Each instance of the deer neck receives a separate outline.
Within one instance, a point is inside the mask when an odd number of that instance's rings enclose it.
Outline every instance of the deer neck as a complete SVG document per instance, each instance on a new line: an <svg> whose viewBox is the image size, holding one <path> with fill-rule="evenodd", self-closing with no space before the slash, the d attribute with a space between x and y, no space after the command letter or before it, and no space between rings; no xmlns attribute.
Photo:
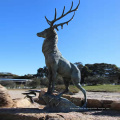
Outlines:
<svg viewBox="0 0 120 120"><path fill-rule="evenodd" d="M50 37L45 38L42 48L42 51L45 57L46 57L50 54L52 53L56 54L60 54L60 50L59 52L57 45L58 41L58 37L57 34L53 34L55 35L51 35Z"/></svg>

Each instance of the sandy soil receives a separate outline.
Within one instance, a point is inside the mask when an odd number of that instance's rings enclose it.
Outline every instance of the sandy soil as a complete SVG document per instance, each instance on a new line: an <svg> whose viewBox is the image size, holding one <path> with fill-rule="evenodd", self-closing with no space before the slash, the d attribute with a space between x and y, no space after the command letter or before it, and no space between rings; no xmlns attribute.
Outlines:
<svg viewBox="0 0 120 120"><path fill-rule="evenodd" d="M20 98L24 98L26 96L21 93L24 93L28 90L8 90L9 93L12 98L13 99Z"/></svg>
<svg viewBox="0 0 120 120"><path fill-rule="evenodd" d="M64 119L69 120L71 117L71 119L75 118L75 120L120 120L120 111L104 110L100 111L102 110L96 111L96 110L79 113L80 112L63 113L47 113L41 109L39 107L39 110L37 104L36 107L16 109L12 108L14 109L0 109L0 112L3 112L5 115L7 112L16 115L23 115L17 118L18 117L14 116L19 120L22 120L18 118L20 118L21 117L22 119L22 116L27 118L24 118L24 120L30 119L28 120L33 120L34 116L36 119L34 120L37 120L39 118L43 119L44 117L46 118L47 117L49 116L53 116L50 118L54 118L54 116L61 117L61 120ZM87 92L87 98L89 99L93 98L91 99L100 99L115 100L120 101L120 93L116 93L102 92ZM13 99L18 98L24 98L24 95L22 93L26 92L26 90L9 90L9 93L10 95ZM79 97L83 97L82 93L80 92L74 95L73 96ZM56 118L54 119L58 119L58 120L60 119ZM10 116L8 116L8 117L12 117ZM46 117L45 117L45 114L46 116ZM8 118L7 120L9 120ZM38 94L37 95L38 97ZM13 117L13 115L12 116Z"/></svg>
<svg viewBox="0 0 120 120"><path fill-rule="evenodd" d="M87 98L89 99L93 99L106 100L111 100L120 101L120 93L112 92L113 93L109 92L87 92ZM72 96L77 97L83 97L81 90L80 92L79 92Z"/></svg>
<svg viewBox="0 0 120 120"><path fill-rule="evenodd" d="M77 112L61 113L48 113L41 109L33 108L22 108L16 109L12 108L10 109L6 108L8 109L0 109L0 120L39 120L37 119L42 120L120 120L120 116L119 111L113 111L109 110L105 111L106 110L102 111L95 111L81 112Z"/></svg>
<svg viewBox="0 0 120 120"><path fill-rule="evenodd" d="M88 99L92 99L107 100L111 100L120 101L120 93L116 93L104 92L87 92L87 97ZM12 98L12 99L19 98L23 98L26 96L21 93L23 93L27 91L28 90L9 90L9 93ZM77 93L74 95L72 96L78 97L82 97L83 99L83 95L81 91L78 93ZM37 94L36 98L38 96L38 92Z"/></svg>

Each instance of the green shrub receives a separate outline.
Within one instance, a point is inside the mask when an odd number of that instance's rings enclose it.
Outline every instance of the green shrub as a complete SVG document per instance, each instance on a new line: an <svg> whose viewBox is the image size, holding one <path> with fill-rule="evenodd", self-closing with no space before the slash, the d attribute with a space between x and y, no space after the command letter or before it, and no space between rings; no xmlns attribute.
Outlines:
<svg viewBox="0 0 120 120"><path fill-rule="evenodd" d="M47 87L49 83L49 81L47 77L43 78L40 78L40 85Z"/></svg>
<svg viewBox="0 0 120 120"><path fill-rule="evenodd" d="M13 88L16 87L16 83L12 81L0 81L0 83L1 85L9 88Z"/></svg>
<svg viewBox="0 0 120 120"><path fill-rule="evenodd" d="M84 82L89 85L93 85L102 84L109 84L110 82L108 78L95 76L90 76L84 79L86 80Z"/></svg>
<svg viewBox="0 0 120 120"><path fill-rule="evenodd" d="M34 78L33 80L29 82L27 86L34 88L40 87L40 79L38 78Z"/></svg>

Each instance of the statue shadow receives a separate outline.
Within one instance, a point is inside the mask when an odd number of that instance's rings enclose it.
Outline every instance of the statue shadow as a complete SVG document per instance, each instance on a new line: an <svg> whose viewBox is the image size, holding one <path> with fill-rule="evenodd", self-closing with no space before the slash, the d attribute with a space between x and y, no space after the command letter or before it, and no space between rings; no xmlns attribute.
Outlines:
<svg viewBox="0 0 120 120"><path fill-rule="evenodd" d="M0 108L0 114L3 113L44 113L48 111L43 110L45 109L33 108Z"/></svg>
<svg viewBox="0 0 120 120"><path fill-rule="evenodd" d="M27 113L29 113L27 114L32 113L36 113L34 114L41 113L59 113L62 111L51 111L46 109L46 106L44 110L44 107L43 109L35 108L0 108L0 114L5 114L3 113L7 114L6 113L11 114L15 114L24 113L22 114ZM64 113L69 113L69 111L64 111ZM83 112L82 110L81 112ZM80 111L79 110L79 112L80 112ZM85 112L85 111L84 110L84 112Z"/></svg>
<svg viewBox="0 0 120 120"><path fill-rule="evenodd" d="M107 116L116 117L120 117L120 111L110 110L111 109L107 110L91 110L84 112L87 114L93 115L96 116ZM87 113L88 112L90 113Z"/></svg>
<svg viewBox="0 0 120 120"><path fill-rule="evenodd" d="M0 115L3 114L8 114L6 113L11 114L17 114L21 113L25 114L29 114L34 113L32 114L46 113L59 113L59 111L55 112L51 112L44 109L34 108L0 108ZM97 116L107 116L116 117L120 117L120 112L119 111L109 110L89 110L85 111L80 111L76 113L80 113L87 114ZM63 112L66 113L70 113L68 112Z"/></svg>

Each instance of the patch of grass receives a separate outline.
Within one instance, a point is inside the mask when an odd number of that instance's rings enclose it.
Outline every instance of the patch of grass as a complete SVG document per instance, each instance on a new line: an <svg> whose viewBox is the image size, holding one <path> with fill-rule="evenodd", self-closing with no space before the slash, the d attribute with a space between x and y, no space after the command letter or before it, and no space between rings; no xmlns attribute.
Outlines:
<svg viewBox="0 0 120 120"><path fill-rule="evenodd" d="M120 85L115 85L105 84L107 85L103 85L89 86L84 86L85 90L88 91L93 91L96 92L94 91L99 92L120 92Z"/></svg>
<svg viewBox="0 0 120 120"><path fill-rule="evenodd" d="M83 87L85 90L91 92L89 91L94 92L120 92L120 85L115 85L105 84L107 85L103 85L89 86L83 86ZM80 91L76 86L70 85L69 87L69 91L73 93L78 93ZM63 91L65 88L65 86L63 85L57 85L55 89L56 90L59 92Z"/></svg>
<svg viewBox="0 0 120 120"><path fill-rule="evenodd" d="M115 85L105 84L107 85L102 85L88 86L83 86L83 87L85 90L91 92L89 91L94 92L120 92L120 85ZM69 91L72 93L78 93L80 90L75 86L74 85L70 85L69 87ZM65 90L65 86L63 85L58 85L55 87L55 91L56 90L59 92L61 92ZM28 89L11 89L14 90L30 90Z"/></svg>

